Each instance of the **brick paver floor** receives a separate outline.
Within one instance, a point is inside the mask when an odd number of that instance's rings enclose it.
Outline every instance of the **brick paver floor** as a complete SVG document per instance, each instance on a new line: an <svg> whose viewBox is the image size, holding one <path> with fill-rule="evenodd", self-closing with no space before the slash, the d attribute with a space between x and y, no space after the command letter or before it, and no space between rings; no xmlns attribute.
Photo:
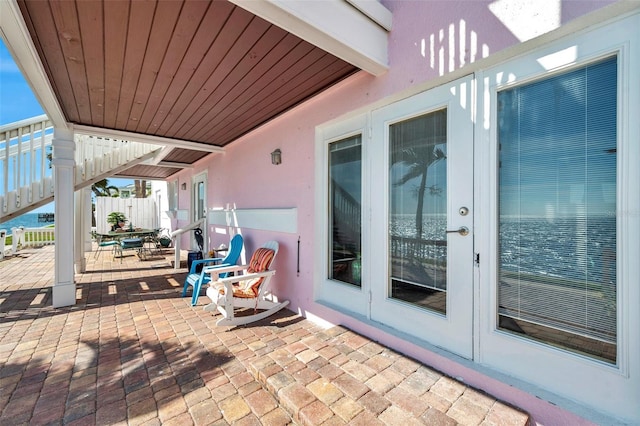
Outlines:
<svg viewBox="0 0 640 426"><path fill-rule="evenodd" d="M22 251L0 262L0 424L129 425L153 424L322 425L352 424L357 425L523 425L528 423L528 415L343 327L322 328L286 309L265 320L242 327L215 327L215 316L179 296L187 269L173 270L167 258L160 256L141 261L131 251L120 264L107 250L94 259L92 252L87 254L87 273L76 275L77 305L56 310L50 305L54 266L54 247Z"/></svg>

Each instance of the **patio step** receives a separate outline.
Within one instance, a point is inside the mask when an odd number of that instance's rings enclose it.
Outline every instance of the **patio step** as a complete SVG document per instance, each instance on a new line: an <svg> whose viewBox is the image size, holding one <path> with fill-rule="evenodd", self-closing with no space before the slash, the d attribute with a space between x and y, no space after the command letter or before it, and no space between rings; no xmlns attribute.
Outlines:
<svg viewBox="0 0 640 426"><path fill-rule="evenodd" d="M526 413L404 356L341 326L337 326L323 332L315 333L313 337L291 345L285 350L275 350L268 355L248 360L248 369L255 379L267 389L297 424L310 425L322 424L337 415L343 422L372 425L376 424L501 425L531 425L530 416ZM291 352L292 346L300 350L296 353Z"/></svg>

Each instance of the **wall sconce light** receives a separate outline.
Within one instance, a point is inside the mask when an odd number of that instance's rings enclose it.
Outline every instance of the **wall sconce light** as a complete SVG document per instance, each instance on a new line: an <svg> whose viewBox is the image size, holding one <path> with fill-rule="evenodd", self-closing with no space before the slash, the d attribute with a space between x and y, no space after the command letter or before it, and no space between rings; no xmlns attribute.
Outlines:
<svg viewBox="0 0 640 426"><path fill-rule="evenodd" d="M186 190L186 182L183 182L181 185L181 189L184 190Z"/></svg>
<svg viewBox="0 0 640 426"><path fill-rule="evenodd" d="M277 165L281 164L282 160L281 151L280 149L277 149L272 152L271 153L271 161L273 165Z"/></svg>

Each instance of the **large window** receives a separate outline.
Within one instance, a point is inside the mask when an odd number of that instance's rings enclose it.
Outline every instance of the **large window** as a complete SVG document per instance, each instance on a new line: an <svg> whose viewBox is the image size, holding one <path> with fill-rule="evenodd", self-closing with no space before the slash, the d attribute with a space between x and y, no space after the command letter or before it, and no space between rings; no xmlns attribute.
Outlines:
<svg viewBox="0 0 640 426"><path fill-rule="evenodd" d="M330 243L329 269L328 274L331 279L361 288L361 224L362 184L361 171L362 167L361 136L357 135L329 144L329 191L330 213L329 224L331 229L329 233Z"/></svg>
<svg viewBox="0 0 640 426"><path fill-rule="evenodd" d="M612 57L556 76L498 92L499 182L499 219L498 322L501 329L616 364L617 323L616 224L617 93L617 57Z"/></svg>

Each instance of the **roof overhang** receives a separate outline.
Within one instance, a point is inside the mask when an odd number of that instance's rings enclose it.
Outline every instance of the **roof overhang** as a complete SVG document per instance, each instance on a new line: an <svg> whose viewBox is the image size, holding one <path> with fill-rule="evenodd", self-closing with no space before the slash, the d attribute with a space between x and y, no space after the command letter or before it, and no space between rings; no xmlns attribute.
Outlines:
<svg viewBox="0 0 640 426"><path fill-rule="evenodd" d="M379 1L355 0L244 0L185 2L121 2L68 0L64 2L46 1L0 0L0 31L4 41L38 100L55 127L70 129L83 134L164 145L165 149L144 167L129 171L134 175L164 176L181 168L156 174L151 167L189 166L212 153L222 153L225 146L358 70L378 76L388 69L387 38L391 25L391 14ZM109 89L110 64L105 55L127 71L120 73L115 95ZM154 46L164 59L145 51L139 59L133 53L142 36L145 46ZM120 122L102 120L109 112L115 116L114 107L125 114ZM149 8L153 10L145 32L139 18L149 16ZM127 75L135 75L140 83L127 87ZM119 50L113 48L113 33L121 36ZM177 120L173 126L160 129L169 120ZM144 127L145 116L159 118L156 125L149 118ZM108 96L117 96L116 103L108 105ZM189 69L186 58L191 58L196 65ZM306 74L292 73L293 65ZM169 36L163 25L174 30ZM148 81L154 77L153 88ZM121 23L126 18L131 25Z"/></svg>

